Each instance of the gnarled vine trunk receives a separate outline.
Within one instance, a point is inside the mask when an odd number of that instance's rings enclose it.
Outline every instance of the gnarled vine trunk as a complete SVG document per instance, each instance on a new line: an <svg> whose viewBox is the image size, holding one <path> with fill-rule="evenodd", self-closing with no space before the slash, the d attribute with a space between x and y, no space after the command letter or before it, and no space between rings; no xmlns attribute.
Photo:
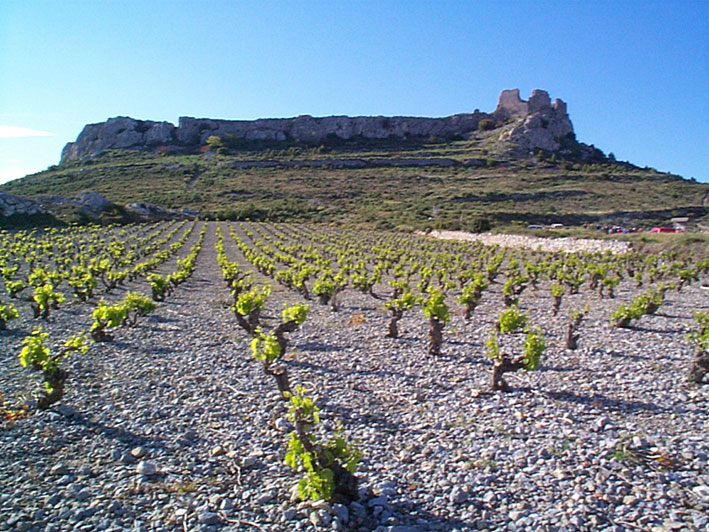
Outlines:
<svg viewBox="0 0 709 532"><path fill-rule="evenodd" d="M284 399L286 398L286 391L288 394L292 393L291 390L287 368L284 366L279 364L277 365L264 365L264 371L265 373L274 377L276 381L278 389Z"/></svg>
<svg viewBox="0 0 709 532"><path fill-rule="evenodd" d="M255 331L259 324L260 310L255 308L249 315L245 317L237 312L235 311L236 318L239 324L248 334L253 335L255 334Z"/></svg>
<svg viewBox="0 0 709 532"><path fill-rule="evenodd" d="M566 349L570 350L574 350L578 348L578 343L579 335L575 333L575 324L572 322L567 325L566 342Z"/></svg>
<svg viewBox="0 0 709 532"><path fill-rule="evenodd" d="M392 314L392 318L389 323L388 330L386 337L394 338L398 338L399 333L398 330L398 322L403 316L403 309L391 309Z"/></svg>
<svg viewBox="0 0 709 532"><path fill-rule="evenodd" d="M279 358L285 355L288 340L285 336L286 333L290 333L294 331L298 326L295 320L289 320L278 325L274 330L274 336L276 337L280 350L280 356Z"/></svg>
<svg viewBox="0 0 709 532"><path fill-rule="evenodd" d="M430 343L429 341L428 355L440 355L443 337L442 333L445 323L432 316L429 321L430 323L429 335Z"/></svg>
<svg viewBox="0 0 709 532"><path fill-rule="evenodd" d="M709 374L709 352L700 351L696 355L690 368L690 380L698 384L705 384L704 380L706 375Z"/></svg>
<svg viewBox="0 0 709 532"><path fill-rule="evenodd" d="M517 371L525 367L523 356L511 361L509 356L505 354L501 354L500 358L495 361L490 381L491 390L495 391L499 390L505 392L509 391L509 386L503 376L507 372Z"/></svg>
<svg viewBox="0 0 709 532"><path fill-rule="evenodd" d="M308 452L313 454L322 468L326 468L331 470L333 474L334 490L332 498L329 502L336 502L348 505L358 498L358 478L341 465L337 460L332 457L332 453L326 452L318 446L314 445L309 437L303 422L296 410L295 427L295 431L298 438Z"/></svg>
<svg viewBox="0 0 709 532"><path fill-rule="evenodd" d="M44 390L38 400L37 403L38 408L43 410L60 401L64 394L64 386L69 374L68 372L60 368L57 368L51 371L45 371L44 376L45 382L48 384L52 391L51 392Z"/></svg>

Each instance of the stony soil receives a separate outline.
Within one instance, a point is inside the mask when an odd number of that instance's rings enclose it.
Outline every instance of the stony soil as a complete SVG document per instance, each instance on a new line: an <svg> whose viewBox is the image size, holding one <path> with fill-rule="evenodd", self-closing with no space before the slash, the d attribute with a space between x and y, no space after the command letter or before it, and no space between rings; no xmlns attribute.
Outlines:
<svg viewBox="0 0 709 532"><path fill-rule="evenodd" d="M525 235L481 233L469 233L461 231L431 231L428 236L445 240L478 241L486 245L497 245L505 247L515 247L552 252L561 251L571 253L590 253L610 251L612 253L625 253L631 250L630 242L567 237L559 238L548 238Z"/></svg>
<svg viewBox="0 0 709 532"><path fill-rule="evenodd" d="M709 308L707 292L696 285L672 293L656 315L644 317L633 330L609 328L607 316L636 291L621 284L613 301L586 292L565 298L559 315L553 318L547 288L523 293L521 305L546 334L549 347L539 371L510 375L510 393L487 393L491 364L485 354L485 342L502 303L499 285L489 290L468 324L458 312L444 331L443 355L427 357L426 323L420 310L411 311L400 323L401 339L384 338L388 321L380 301L347 290L341 298L341 310L335 313L311 300L311 316L292 336L287 362L293 383L304 383L315 396L328 432L340 421L365 455L359 469L361 498L348 506L291 502L290 490L299 477L283 463L289 427L274 384L250 355L249 339L236 325L216 261L214 224L210 225L194 276L133 329L119 329L114 342L94 345L87 354L66 361L71 374L67 394L60 405L26 419L4 423L0 432L0 530L390 530L394 531L461 530L709 530L709 388L688 384L686 377L691 351L683 337L694 310ZM20 307L22 317L0 333L0 389L12 400L38 386L37 375L20 367L17 358L23 337L36 325L28 308ZM89 325L93 304L67 304L42 324L57 341ZM571 352L562 347L567 311L591 302L592 312L582 324L579 350ZM275 285L264 320L275 325L284 301L303 301ZM227 253L235 260L243 261L224 226ZM145 281L127 287L149 293ZM185 254L197 237L197 229L181 253ZM175 268L172 259L161 270Z"/></svg>

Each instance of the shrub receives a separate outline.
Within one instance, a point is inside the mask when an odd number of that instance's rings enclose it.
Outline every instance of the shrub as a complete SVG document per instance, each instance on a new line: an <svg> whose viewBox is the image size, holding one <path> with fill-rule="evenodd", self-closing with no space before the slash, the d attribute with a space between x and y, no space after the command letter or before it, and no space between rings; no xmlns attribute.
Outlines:
<svg viewBox="0 0 709 532"><path fill-rule="evenodd" d="M412 308L417 304L418 298L410 290L407 284L405 287L405 291L398 296L386 302L384 306L391 314L391 319L389 323L387 337L394 338L398 338L399 334L398 327L398 322L403 318L404 312Z"/></svg>
<svg viewBox="0 0 709 532"><path fill-rule="evenodd" d="M164 301L166 296L172 291L170 280L158 274L150 273L147 278L151 283L152 299L155 301Z"/></svg>
<svg viewBox="0 0 709 532"><path fill-rule="evenodd" d="M486 118L479 121L478 126L478 130L482 132L489 131L494 129L497 127L496 123L497 122L493 119Z"/></svg>
<svg viewBox="0 0 709 532"><path fill-rule="evenodd" d="M342 438L342 428L338 425L335 435L325 442L321 442L311 432L312 428L320 423L319 410L311 398L304 394L308 391L300 385L294 392L288 394L290 405L287 418L295 425L295 430L291 433L285 463L295 470L302 470L305 476L298 482L298 492L301 500L320 499L348 504L357 498L358 482L354 474L356 467L362 456L361 452Z"/></svg>
<svg viewBox="0 0 709 532"><path fill-rule="evenodd" d="M15 281L6 281L6 289L10 298L16 298L18 293L26 288L26 284L21 280L17 280Z"/></svg>
<svg viewBox="0 0 709 532"><path fill-rule="evenodd" d="M489 231L492 229L492 225L491 221L487 218L483 217L475 217L466 224L466 228L468 232L476 233L480 233Z"/></svg>
<svg viewBox="0 0 709 532"><path fill-rule="evenodd" d="M531 372L539 367L540 360L546 346L542 332L538 329L532 329L527 326L528 320L526 315L519 312L515 306L501 313L496 326L487 342L488 354L494 363L490 381L491 390L509 391L509 387L503 376L508 372L524 369ZM513 359L511 355L507 353L501 348L500 343L506 335L510 335L524 331L525 337L522 354Z"/></svg>
<svg viewBox="0 0 709 532"><path fill-rule="evenodd" d="M691 381L701 385L705 382L705 378L709 373L709 312L701 312L697 311L695 315L696 324L688 334L687 338L696 349L696 353L691 365L689 377Z"/></svg>
<svg viewBox="0 0 709 532"><path fill-rule="evenodd" d="M61 303L65 302L65 298L63 294L54 290L53 284L48 283L35 287L33 298L34 303L31 304L35 318L42 317L44 320L48 318L51 308L57 309Z"/></svg>
<svg viewBox="0 0 709 532"><path fill-rule="evenodd" d="M53 356L45 344L48 333L42 332L42 328L35 328L30 336L26 337L23 341L23 347L20 353L20 362L23 367L29 366L38 371L42 371L44 379L44 388L37 402L38 408L45 409L63 398L65 382L70 374L65 370L61 366L63 359L75 352L86 353L89 347L83 334L71 337L66 340L62 349Z"/></svg>
<svg viewBox="0 0 709 532"><path fill-rule="evenodd" d="M134 292L128 292L121 304L125 307L126 315L121 325L134 326L137 322L138 318L145 316L154 310L158 306L149 298L141 294Z"/></svg>
<svg viewBox="0 0 709 532"><path fill-rule="evenodd" d="M6 305L0 305L0 330L6 330L6 323L11 320L19 318L19 314L16 308L11 304Z"/></svg>
<svg viewBox="0 0 709 532"><path fill-rule="evenodd" d="M483 291L489 286L482 273L478 272L473 275L473 279L463 287L461 295L456 298L457 301L465 306L465 312L464 316L467 322L471 317L472 313L481 299Z"/></svg>
<svg viewBox="0 0 709 532"><path fill-rule="evenodd" d="M94 321L90 329L90 333L94 341L99 342L113 341L113 336L107 333L106 329L119 327L124 323L127 317L128 311L127 307L123 304L111 305L107 305L105 302L101 301L93 312L92 317Z"/></svg>
<svg viewBox="0 0 709 532"><path fill-rule="evenodd" d="M552 312L554 316L556 316L560 307L565 290L564 286L561 283L556 282L552 283L550 288L551 294L553 298L553 303Z"/></svg>
<svg viewBox="0 0 709 532"><path fill-rule="evenodd" d="M260 314L264 307L266 301L270 295L271 290L270 286L266 285L259 290L255 288L240 293L233 307L239 325L249 334L254 335L259 325Z"/></svg>
<svg viewBox="0 0 709 532"><path fill-rule="evenodd" d="M428 351L428 355L440 355L442 340L442 332L444 327L450 318L449 308L445 302L445 293L439 289L432 286L427 289L429 295L423 302L423 311L427 319L429 319L429 339L430 339Z"/></svg>

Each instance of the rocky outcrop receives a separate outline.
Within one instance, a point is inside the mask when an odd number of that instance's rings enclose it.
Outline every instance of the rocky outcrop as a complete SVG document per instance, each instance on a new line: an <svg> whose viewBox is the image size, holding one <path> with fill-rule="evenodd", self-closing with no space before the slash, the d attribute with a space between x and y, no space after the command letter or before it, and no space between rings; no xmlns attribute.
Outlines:
<svg viewBox="0 0 709 532"><path fill-rule="evenodd" d="M374 140L419 138L426 139L433 137L442 139L467 138L475 133L481 120L487 118L500 124L512 121L513 125L507 124L501 135L501 140L517 144L525 148L538 148L554 151L560 147L559 140L574 131L566 111L566 104L558 99L552 104L546 91L535 90L528 101L520 100L518 89L502 91L496 111L490 114L477 111L440 118L404 117L351 117L343 116L313 117L307 115L291 118L242 121L181 117L177 127L167 122L142 121L127 117L110 118L107 122L86 125L75 142L66 144L61 159L62 163L93 156L109 149L149 149L166 148L189 153L198 152L210 136L225 137L245 141L287 142L314 144L336 140L368 139Z"/></svg>
<svg viewBox="0 0 709 532"><path fill-rule="evenodd" d="M31 199L11 194L0 192L0 226L6 226L7 220L11 219L15 222L29 221L43 216L56 222L62 219L62 212L66 213L68 207L76 213L80 213L88 220L95 222L101 222L103 213L114 210L123 210L96 192L86 191L79 193L76 197L70 198L58 195L41 195ZM133 216L125 221L137 219L145 221L152 221L170 219L193 219L199 216L200 212L190 209L165 209L147 202L137 202L125 206L125 210L130 212Z"/></svg>
<svg viewBox="0 0 709 532"><path fill-rule="evenodd" d="M116 206L114 204L98 193L90 191L83 191L73 198L69 198L58 195L40 195L34 199L45 211L52 212L64 206L68 206L75 207L90 219L98 219L102 213Z"/></svg>
<svg viewBox="0 0 709 532"><path fill-rule="evenodd" d="M75 142L67 144L62 151L61 162L71 161L101 152L107 149L143 148L174 144L175 136L175 126L167 122L142 121L127 117L114 117L102 123L86 125Z"/></svg>
<svg viewBox="0 0 709 532"><path fill-rule="evenodd" d="M41 214L45 214L46 212L38 203L30 199L15 195L2 192L0 192L0 216L7 217L18 215L27 216L31 216Z"/></svg>
<svg viewBox="0 0 709 532"><path fill-rule="evenodd" d="M541 90L534 90L528 102L521 100L518 89L503 91L500 96L498 106L494 114L498 120L514 120L513 125L505 129L500 135L500 140L509 142L517 147L530 150L539 149L550 151L557 151L561 146L561 140L574 134L573 127L567 113L566 104L558 98L552 104L548 92Z"/></svg>
<svg viewBox="0 0 709 532"><path fill-rule="evenodd" d="M191 209L165 209L149 202L141 201L126 205L126 209L137 215L143 219L151 221L173 219L193 219L199 216L199 212Z"/></svg>

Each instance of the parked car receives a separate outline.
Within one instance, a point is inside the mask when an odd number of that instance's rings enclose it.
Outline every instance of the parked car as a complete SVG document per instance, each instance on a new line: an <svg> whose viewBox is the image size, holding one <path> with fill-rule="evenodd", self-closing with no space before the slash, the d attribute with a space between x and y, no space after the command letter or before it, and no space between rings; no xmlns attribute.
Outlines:
<svg viewBox="0 0 709 532"><path fill-rule="evenodd" d="M678 233L682 231L680 230L675 228L667 227L654 227L649 231L652 233Z"/></svg>

